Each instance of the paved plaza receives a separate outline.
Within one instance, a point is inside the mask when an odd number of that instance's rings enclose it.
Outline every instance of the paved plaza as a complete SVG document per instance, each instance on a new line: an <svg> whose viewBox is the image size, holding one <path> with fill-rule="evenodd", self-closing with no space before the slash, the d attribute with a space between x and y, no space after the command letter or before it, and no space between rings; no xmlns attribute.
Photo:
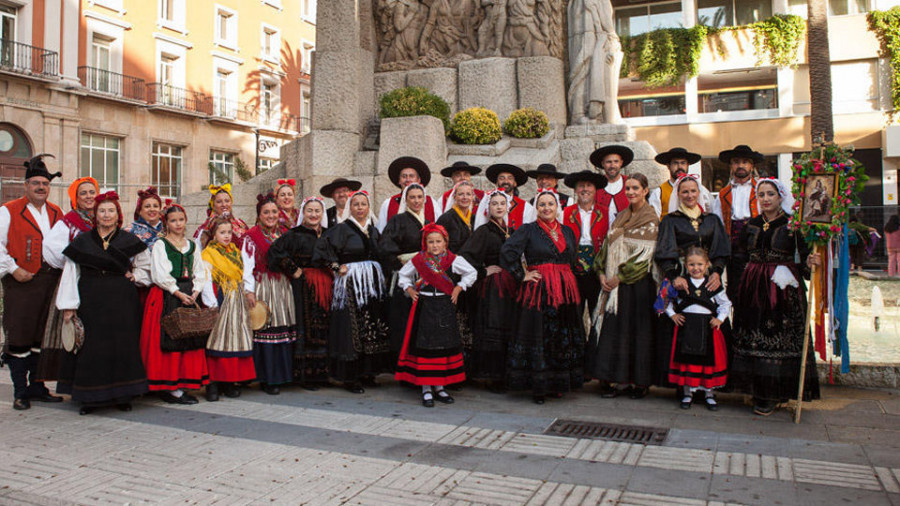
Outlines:
<svg viewBox="0 0 900 506"><path fill-rule="evenodd" d="M36 403L29 412L11 410L12 389L5 368L0 375L0 504L386 504L390 505L543 504L785 504L900 504L900 392L828 387L824 400L805 408L803 424L794 426L785 410L766 419L752 416L739 396L721 396L721 411L714 413L697 404L689 411L680 410L669 391L656 390L646 400L599 399L594 382L585 391L537 407L526 396L496 395L472 386L456 394L456 405L422 409L417 393L382 377L384 385L358 397L335 387L312 392L290 387L277 397L246 388L240 399L175 407L149 397L136 402L130 414L108 409L83 417L70 402L53 405ZM557 418L670 428L666 441L658 447L541 434Z"/></svg>

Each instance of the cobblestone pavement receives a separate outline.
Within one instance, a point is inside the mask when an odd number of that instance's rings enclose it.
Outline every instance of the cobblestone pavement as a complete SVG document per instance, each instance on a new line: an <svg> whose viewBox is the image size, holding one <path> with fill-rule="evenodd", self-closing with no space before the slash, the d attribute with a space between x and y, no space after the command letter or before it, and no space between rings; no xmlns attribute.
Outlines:
<svg viewBox="0 0 900 506"><path fill-rule="evenodd" d="M427 409L420 407L416 390L402 388L383 377L384 385L358 397L335 387L312 392L290 387L275 397L247 388L241 398L174 407L150 397L138 401L130 414L111 409L80 417L74 404L37 404L26 413L11 410L12 389L5 368L0 374L0 504L387 504L391 505L558 504L712 505L717 504L900 504L900 397L897 392L825 388L825 400L805 408L803 425L793 425L786 410L764 419L751 415L739 396L721 396L722 409L715 414L696 404L690 411L679 410L670 391L660 390L643 400L599 399L592 384L584 391L537 407L525 396L497 396L473 385L456 394L457 404ZM541 434L557 417L670 428L666 441L658 447Z"/></svg>

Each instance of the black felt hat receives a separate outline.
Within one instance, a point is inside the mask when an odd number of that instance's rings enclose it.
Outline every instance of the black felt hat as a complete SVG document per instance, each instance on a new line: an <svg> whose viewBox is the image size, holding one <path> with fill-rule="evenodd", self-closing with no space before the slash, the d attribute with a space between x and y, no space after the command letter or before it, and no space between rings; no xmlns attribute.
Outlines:
<svg viewBox="0 0 900 506"><path fill-rule="evenodd" d="M24 162L26 169L25 179L27 180L33 177L43 177L51 181L55 178L63 176L61 172L51 173L49 172L43 160L44 157L56 158L54 155L46 153L41 153Z"/></svg>
<svg viewBox="0 0 900 506"><path fill-rule="evenodd" d="M464 161L457 161L452 165L441 170L441 175L445 177L452 177L453 174L460 171L464 171L474 176L481 172L481 168L471 165Z"/></svg>
<svg viewBox="0 0 900 506"><path fill-rule="evenodd" d="M487 180L496 185L499 174L504 173L511 173L515 178L517 186L522 186L527 182L528 178L524 170L517 166L510 164L494 164L487 168L486 173Z"/></svg>
<svg viewBox="0 0 900 506"><path fill-rule="evenodd" d="M575 189L578 183L583 181L593 183L598 190L606 187L608 181L605 176L594 171L588 170L584 170L566 175L564 179L564 184L570 188Z"/></svg>
<svg viewBox="0 0 900 506"><path fill-rule="evenodd" d="M626 166L632 162L634 158L634 152L629 148L622 145L609 145L596 149L590 156L590 160L592 164L598 168L602 168L602 162L605 157L610 154L617 154L622 158L623 162L622 167Z"/></svg>
<svg viewBox="0 0 900 506"><path fill-rule="evenodd" d="M719 153L718 158L722 163L729 163L732 158L744 158L751 159L755 164L764 160L764 155L758 152L753 150L747 145L739 145L730 150L726 150Z"/></svg>
<svg viewBox="0 0 900 506"><path fill-rule="evenodd" d="M687 151L686 148L676 147L665 152L657 154L654 160L661 164L668 165L673 159L683 159L687 160L688 164L692 165L701 160L701 155L699 154Z"/></svg>
<svg viewBox="0 0 900 506"><path fill-rule="evenodd" d="M538 166L536 170L527 171L526 174L528 177L536 179L540 176L547 176L554 177L557 179L562 179L566 177L566 174L558 171L558 169L554 164L545 163Z"/></svg>
<svg viewBox="0 0 900 506"><path fill-rule="evenodd" d="M414 169L419 174L421 186L426 187L430 181L431 175L430 169L426 163L420 159L415 157L408 156L398 158L389 165L388 172L389 179L395 186L400 187L399 179L400 173L403 169L410 168Z"/></svg>
<svg viewBox="0 0 900 506"><path fill-rule="evenodd" d="M325 185L320 189L320 193L323 197L332 198L333 194L338 188L345 187L352 191L357 191L362 187L362 183L358 181L346 179L346 178L335 178L331 183Z"/></svg>

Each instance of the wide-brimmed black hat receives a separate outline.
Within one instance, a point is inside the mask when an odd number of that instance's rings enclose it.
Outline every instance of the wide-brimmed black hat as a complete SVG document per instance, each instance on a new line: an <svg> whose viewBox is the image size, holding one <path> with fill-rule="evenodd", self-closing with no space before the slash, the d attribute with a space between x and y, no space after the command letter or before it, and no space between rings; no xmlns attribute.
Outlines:
<svg viewBox="0 0 900 506"><path fill-rule="evenodd" d="M607 178L603 175L591 170L585 170L566 175L564 179L564 184L570 188L575 189L578 183L583 181L586 182L593 183L598 190L604 188L608 183Z"/></svg>
<svg viewBox="0 0 900 506"><path fill-rule="evenodd" d="M596 149L590 156L590 160L593 165L599 168L602 168L602 162L605 157L610 154L617 154L622 158L623 162L622 168L626 166L632 162L634 158L634 152L629 148L622 145L609 145Z"/></svg>
<svg viewBox="0 0 900 506"><path fill-rule="evenodd" d="M445 177L452 177L453 174L460 171L464 171L474 176L480 173L482 169L478 167L471 165L464 161L457 161L452 165L441 170L441 175Z"/></svg>
<svg viewBox="0 0 900 506"><path fill-rule="evenodd" d="M53 154L43 153L35 156L24 162L26 169L25 180L29 179L33 177L43 177L51 181L55 178L63 176L61 172L51 173L49 172L43 159L45 157L56 158Z"/></svg>
<svg viewBox="0 0 900 506"><path fill-rule="evenodd" d="M514 175L518 187L523 185L527 182L528 177L523 169L511 164L494 164L487 168L486 173L485 172L487 178L491 183L496 184L499 174L504 173L510 173Z"/></svg>
<svg viewBox="0 0 900 506"><path fill-rule="evenodd" d="M421 186L427 186L430 181L431 175L428 165L420 159L415 157L407 156L398 158L389 165L388 174L390 180L395 186L400 187L399 179L400 173L403 169L410 168L414 169L419 174Z"/></svg>
<svg viewBox="0 0 900 506"><path fill-rule="evenodd" d="M557 167L553 164L545 163L538 166L536 170L527 171L526 174L528 177L536 179L540 176L548 176L553 177L557 179L563 179L566 175L565 173L559 172Z"/></svg>
<svg viewBox="0 0 900 506"><path fill-rule="evenodd" d="M764 160L764 155L758 152L753 150L747 145L739 145L730 150L721 151L718 156L719 160L724 163L729 163L731 159L740 157L750 159L756 163Z"/></svg>
<svg viewBox="0 0 900 506"><path fill-rule="evenodd" d="M352 191L357 191L362 187L362 183L358 181L346 179L346 178L335 178L331 183L325 185L320 189L320 193L323 197L332 198L334 192L341 187L345 187Z"/></svg>
<svg viewBox="0 0 900 506"><path fill-rule="evenodd" d="M692 165L701 160L701 155L699 154L687 151L686 148L676 147L665 152L657 154L654 160L661 164L668 165L673 159L683 159L687 160L688 164Z"/></svg>

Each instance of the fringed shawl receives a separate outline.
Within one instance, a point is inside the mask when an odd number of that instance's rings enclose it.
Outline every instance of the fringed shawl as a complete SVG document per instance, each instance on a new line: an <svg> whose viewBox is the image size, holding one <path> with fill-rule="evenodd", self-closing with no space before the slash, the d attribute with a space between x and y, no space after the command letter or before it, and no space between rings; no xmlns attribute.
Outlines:
<svg viewBox="0 0 900 506"><path fill-rule="evenodd" d="M646 204L635 212L631 205L616 217L606 242L606 260L604 268L604 272L607 278L618 276L621 265L630 262L638 264L648 262L647 272L651 273L654 269L653 257L657 240L659 220L654 209ZM609 293L605 311L613 314L617 314L618 286Z"/></svg>

